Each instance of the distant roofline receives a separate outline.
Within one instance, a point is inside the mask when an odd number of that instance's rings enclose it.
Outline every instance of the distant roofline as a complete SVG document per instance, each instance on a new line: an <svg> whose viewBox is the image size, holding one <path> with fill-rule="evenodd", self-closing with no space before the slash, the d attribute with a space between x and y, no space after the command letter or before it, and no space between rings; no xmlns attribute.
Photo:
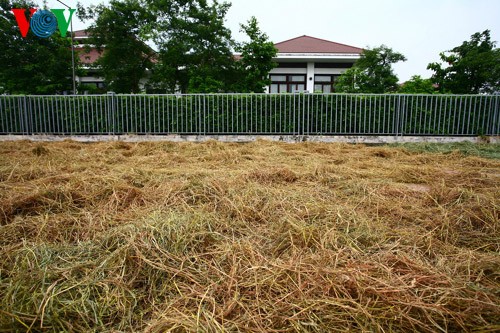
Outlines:
<svg viewBox="0 0 500 333"><path fill-rule="evenodd" d="M362 53L364 50L365 49L354 46L346 44L336 42L320 38L314 37L307 35L301 35L303 36L298 36L293 38L282 41L274 44L276 46L301 38L305 37L313 39L320 41L334 44L338 45L352 48L357 49ZM291 52L286 52L289 53L293 53ZM318 53L320 52L316 52L314 53Z"/></svg>

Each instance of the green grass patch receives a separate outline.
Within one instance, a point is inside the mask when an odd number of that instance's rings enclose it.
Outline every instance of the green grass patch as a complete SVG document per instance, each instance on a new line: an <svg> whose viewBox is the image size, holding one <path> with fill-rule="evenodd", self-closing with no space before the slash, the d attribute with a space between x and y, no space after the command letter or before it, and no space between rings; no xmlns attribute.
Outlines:
<svg viewBox="0 0 500 333"><path fill-rule="evenodd" d="M500 144L496 144L488 143L480 144L468 142L461 142L459 143L413 143L393 144L387 145L390 147L402 147L410 151L417 152L425 152L447 154L455 152L461 153L467 156L477 156L492 159L500 159Z"/></svg>

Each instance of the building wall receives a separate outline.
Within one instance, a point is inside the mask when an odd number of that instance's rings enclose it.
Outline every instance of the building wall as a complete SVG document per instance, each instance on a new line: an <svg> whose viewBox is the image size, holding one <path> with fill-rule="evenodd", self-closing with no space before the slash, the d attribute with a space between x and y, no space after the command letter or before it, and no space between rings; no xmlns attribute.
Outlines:
<svg viewBox="0 0 500 333"><path fill-rule="evenodd" d="M266 91L271 93L318 92L329 93L334 92L334 85L336 78L353 65L354 61L341 63L337 63L339 67L327 68L331 66L323 61L319 62L308 60L301 60L291 63L290 67L287 67L287 62L280 62L278 57L279 66L270 71L270 78L272 83ZM302 75L302 79L298 78Z"/></svg>

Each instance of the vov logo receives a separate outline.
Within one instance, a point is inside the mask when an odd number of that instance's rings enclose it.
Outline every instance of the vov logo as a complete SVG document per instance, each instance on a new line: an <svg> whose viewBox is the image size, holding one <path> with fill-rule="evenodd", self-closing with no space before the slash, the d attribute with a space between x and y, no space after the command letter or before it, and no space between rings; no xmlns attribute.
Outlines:
<svg viewBox="0 0 500 333"><path fill-rule="evenodd" d="M26 9L15 9L10 10L13 12L22 36L24 38L26 37L30 26L33 33L37 36L42 38L46 38L52 35L58 27L62 37L65 37L75 9L69 9L69 18L66 20L64 13L65 9L61 9L39 10L35 8L30 8L30 20L28 21L25 14Z"/></svg>

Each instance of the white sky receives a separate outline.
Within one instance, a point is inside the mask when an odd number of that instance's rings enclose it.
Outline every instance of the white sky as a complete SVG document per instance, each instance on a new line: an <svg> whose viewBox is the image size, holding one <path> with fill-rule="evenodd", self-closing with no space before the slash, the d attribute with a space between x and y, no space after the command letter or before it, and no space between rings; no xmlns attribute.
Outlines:
<svg viewBox="0 0 500 333"><path fill-rule="evenodd" d="M230 28L236 40L243 41L245 36L239 32L239 23L244 23L252 16L256 16L262 31L266 32L273 42L278 42L303 35L307 35L359 47L373 47L384 44L405 55L408 60L393 67L401 82L417 74L426 78L431 76L432 72L426 70L427 64L439 60L439 53L459 45L474 33L490 29L493 41L500 41L500 0L231 0L232 5L227 16L226 26ZM64 8L55 0L47 0L50 8ZM88 25L74 20L74 30L83 29ZM85 4L99 4L101 0L79 0ZM61 0L70 6L76 6L77 0Z"/></svg>

